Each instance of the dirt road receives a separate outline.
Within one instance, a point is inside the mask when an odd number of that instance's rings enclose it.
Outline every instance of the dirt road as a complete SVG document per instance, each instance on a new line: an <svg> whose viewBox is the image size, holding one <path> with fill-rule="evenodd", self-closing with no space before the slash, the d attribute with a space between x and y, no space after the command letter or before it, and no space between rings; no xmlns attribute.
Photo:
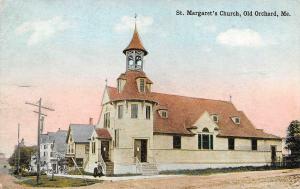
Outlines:
<svg viewBox="0 0 300 189"><path fill-rule="evenodd" d="M239 188L248 189L263 189L261 188L270 189L288 189L300 189L300 169L295 169L291 170L281 170L265 171L249 172L235 173L217 174L206 176L187 176L168 178L159 178L151 179L135 180L112 182L106 181L102 183L98 183L90 186L79 188L86 189L102 188L123 189L129 188L138 189L161 189L159 188L168 189L206 189L210 188L215 189L219 188L226 189L235 189ZM14 182L14 178L8 175L4 174L0 174L0 182L3 186L3 189L9 188L24 188Z"/></svg>

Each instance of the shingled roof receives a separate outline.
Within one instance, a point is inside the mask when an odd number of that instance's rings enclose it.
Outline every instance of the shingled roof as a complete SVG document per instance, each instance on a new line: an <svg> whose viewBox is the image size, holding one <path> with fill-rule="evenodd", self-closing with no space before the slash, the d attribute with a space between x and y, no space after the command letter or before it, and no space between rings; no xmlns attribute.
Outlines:
<svg viewBox="0 0 300 189"><path fill-rule="evenodd" d="M91 136L95 128L95 126L94 125L84 124L71 124L70 123L69 128L67 139L67 141L70 134L71 134L73 139L75 143L89 143L89 139Z"/></svg>
<svg viewBox="0 0 300 189"><path fill-rule="evenodd" d="M175 95L152 92L143 93L139 93L137 89L136 82L132 81L134 77L130 75L131 73L126 76L127 80L122 93L118 93L117 89L113 87L107 87L107 91L110 99L110 101L127 100L133 99L140 100L147 100L156 102L154 117L154 134L171 134L192 135L194 134L188 128L193 127L193 125L205 111L211 114L217 114L219 117L219 121L217 124L219 127L219 132L218 136L223 137L235 136L236 137L248 137L272 139L280 139L280 137L266 133L261 130L256 129L247 117L242 111L238 111L232 103L227 101L216 100L197 98ZM168 118L162 118L158 113L159 109L168 109ZM240 117L241 122L238 126L230 119L235 116Z"/></svg>
<svg viewBox="0 0 300 189"><path fill-rule="evenodd" d="M126 80L126 82L123 89L120 93L112 87L107 86L108 93L111 101L124 100L138 100L155 101L154 97L150 91L146 88L146 91L143 93L138 92L138 88L136 82L137 78L144 78L147 84L152 84L152 81L148 78L144 72L140 71L126 71L126 72L122 74L117 78L120 79Z"/></svg>
<svg viewBox="0 0 300 189"><path fill-rule="evenodd" d="M145 54L146 56L148 53L145 48L144 48L139 36L136 26L135 24L135 28L134 31L133 36L129 44L123 51L124 54L126 54L126 51L131 50L142 50Z"/></svg>
<svg viewBox="0 0 300 189"><path fill-rule="evenodd" d="M106 128L98 128L97 130L96 128L97 137L101 139L108 139L108 140L112 139L112 138L109 132Z"/></svg>

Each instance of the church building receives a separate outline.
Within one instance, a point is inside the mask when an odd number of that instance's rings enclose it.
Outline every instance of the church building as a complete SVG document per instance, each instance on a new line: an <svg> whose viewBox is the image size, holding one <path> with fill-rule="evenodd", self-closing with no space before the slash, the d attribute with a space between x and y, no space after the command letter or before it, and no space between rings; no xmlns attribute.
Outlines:
<svg viewBox="0 0 300 189"><path fill-rule="evenodd" d="M88 163L84 170L91 172L99 164L103 167L104 173L108 175L115 174L128 174L126 173L149 175L156 174L164 170L195 169L248 166L259 166L271 164L282 159L282 142L281 138L256 128L243 112L237 109L231 101L227 101L189 97L172 94L165 94L152 91L153 81L149 79L144 71L144 57L148 55L148 51L144 48L135 25L133 36L129 44L123 51L126 58L126 71L120 74L116 81L116 87L106 86L104 92L102 100L102 110L96 127L90 138Z"/></svg>

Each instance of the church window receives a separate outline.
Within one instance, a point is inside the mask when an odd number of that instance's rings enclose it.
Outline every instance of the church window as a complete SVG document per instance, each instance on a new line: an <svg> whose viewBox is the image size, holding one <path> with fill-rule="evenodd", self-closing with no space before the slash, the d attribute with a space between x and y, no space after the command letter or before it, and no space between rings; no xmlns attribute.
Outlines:
<svg viewBox="0 0 300 189"><path fill-rule="evenodd" d="M108 112L104 114L104 128L109 128L110 126L110 113Z"/></svg>
<svg viewBox="0 0 300 189"><path fill-rule="evenodd" d="M140 92L145 92L145 80L144 79L140 79Z"/></svg>
<svg viewBox="0 0 300 189"><path fill-rule="evenodd" d="M146 106L146 119L150 119L151 117L151 107L150 106Z"/></svg>
<svg viewBox="0 0 300 189"><path fill-rule="evenodd" d="M123 105L118 105L118 119L122 119L123 117Z"/></svg>
<svg viewBox="0 0 300 189"><path fill-rule="evenodd" d="M136 56L135 68L137 69L141 69L142 65L142 60L141 56Z"/></svg>
<svg viewBox="0 0 300 189"><path fill-rule="evenodd" d="M233 138L228 138L228 149L230 150L234 150L235 148L235 139Z"/></svg>
<svg viewBox="0 0 300 189"><path fill-rule="evenodd" d="M203 129L201 134L198 134L198 149L211 149L212 151L213 147L213 134L209 133L209 132L208 128L205 128Z"/></svg>
<svg viewBox="0 0 300 189"><path fill-rule="evenodd" d="M252 138L251 143L252 150L257 150L257 139L253 139Z"/></svg>
<svg viewBox="0 0 300 189"><path fill-rule="evenodd" d="M138 118L138 104L131 104L131 118L135 119Z"/></svg>
<svg viewBox="0 0 300 189"><path fill-rule="evenodd" d="M176 149L181 149L181 136L179 136L175 135L174 137L173 135L173 148Z"/></svg>
<svg viewBox="0 0 300 189"><path fill-rule="evenodd" d="M128 58L128 67L130 70L134 69L134 60L133 55L129 55Z"/></svg>

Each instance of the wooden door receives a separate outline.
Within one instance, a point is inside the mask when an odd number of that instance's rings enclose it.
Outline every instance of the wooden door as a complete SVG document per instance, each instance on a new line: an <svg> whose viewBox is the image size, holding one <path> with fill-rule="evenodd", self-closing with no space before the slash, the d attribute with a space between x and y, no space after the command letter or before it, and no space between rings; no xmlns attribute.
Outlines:
<svg viewBox="0 0 300 189"><path fill-rule="evenodd" d="M141 140L141 162L147 162L147 140Z"/></svg>
<svg viewBox="0 0 300 189"><path fill-rule="evenodd" d="M101 153L102 157L105 162L110 161L109 156L109 141L101 141Z"/></svg>

